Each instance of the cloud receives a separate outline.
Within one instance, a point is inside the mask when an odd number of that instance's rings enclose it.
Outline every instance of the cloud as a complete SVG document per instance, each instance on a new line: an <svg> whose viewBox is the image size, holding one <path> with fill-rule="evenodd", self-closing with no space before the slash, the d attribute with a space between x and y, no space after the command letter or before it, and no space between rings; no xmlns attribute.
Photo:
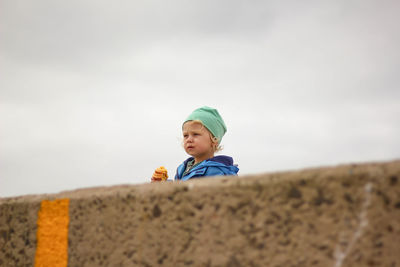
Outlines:
<svg viewBox="0 0 400 267"><path fill-rule="evenodd" d="M180 122L195 108L204 105L217 107L228 125L228 132L224 139L225 153L234 157L243 174L356 161L392 159L399 156L400 144L397 137L400 133L398 101L399 97L400 37L398 26L398 1L308 2L285 2L203 1L194 3L185 1L123 1L111 3L107 1L78 1L58 2L42 0L37 2L1 1L0 13L0 70L2 74L0 81L0 122L3 129L0 133L0 170L4 178L0 180L0 195L53 192L87 186L147 182L154 168L164 164L173 177L176 166L187 157L180 146Z"/></svg>

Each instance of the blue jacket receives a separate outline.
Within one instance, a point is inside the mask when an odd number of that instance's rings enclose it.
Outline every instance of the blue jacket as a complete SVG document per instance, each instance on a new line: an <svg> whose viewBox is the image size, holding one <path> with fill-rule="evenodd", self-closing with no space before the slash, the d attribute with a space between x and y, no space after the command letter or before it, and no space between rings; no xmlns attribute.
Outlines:
<svg viewBox="0 0 400 267"><path fill-rule="evenodd" d="M222 156L216 156L207 160L202 161L200 164L194 167L184 176L182 175L186 169L187 163L194 159L191 157L186 160L180 165L178 166L176 175L175 176L175 180L185 181L192 178L197 178L207 176L233 175L236 175L239 170L238 166L233 165L233 161L232 157L226 156L220 155Z"/></svg>

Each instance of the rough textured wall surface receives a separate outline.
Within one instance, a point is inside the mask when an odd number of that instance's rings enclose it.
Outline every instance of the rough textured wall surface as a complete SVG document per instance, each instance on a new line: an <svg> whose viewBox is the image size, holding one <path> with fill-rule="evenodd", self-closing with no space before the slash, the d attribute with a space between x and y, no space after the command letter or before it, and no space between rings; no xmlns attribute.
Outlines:
<svg viewBox="0 0 400 267"><path fill-rule="evenodd" d="M0 266L33 266L35 259L36 235L36 222L41 200L70 198L69 213L70 217L68 247L68 266L293 266L375 266L400 267L400 161L381 163L358 164L238 177L200 179L178 183L162 183L86 189L51 195L28 196L0 199Z"/></svg>

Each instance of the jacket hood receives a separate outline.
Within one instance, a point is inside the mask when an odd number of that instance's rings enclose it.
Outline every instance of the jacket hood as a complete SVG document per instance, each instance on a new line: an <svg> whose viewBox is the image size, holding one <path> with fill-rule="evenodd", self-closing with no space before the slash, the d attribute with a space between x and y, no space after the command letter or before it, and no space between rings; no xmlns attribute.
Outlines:
<svg viewBox="0 0 400 267"><path fill-rule="evenodd" d="M232 166L233 164L233 158L229 156L221 155L220 156L216 156L208 160L218 162L224 164L228 166Z"/></svg>
<svg viewBox="0 0 400 267"><path fill-rule="evenodd" d="M228 166L233 166L233 158L229 156L221 155L208 159L207 160L207 161L211 161L221 163ZM194 159L192 156L184 161L185 166L190 161Z"/></svg>

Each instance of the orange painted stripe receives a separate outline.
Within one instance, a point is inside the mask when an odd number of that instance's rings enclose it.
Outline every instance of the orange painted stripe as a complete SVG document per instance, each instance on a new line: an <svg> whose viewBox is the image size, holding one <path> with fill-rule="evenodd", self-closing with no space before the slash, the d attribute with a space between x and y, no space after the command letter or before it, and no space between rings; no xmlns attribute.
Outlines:
<svg viewBox="0 0 400 267"><path fill-rule="evenodd" d="M54 201L42 200L40 209L38 213L37 228L37 243L35 259L35 267L66 267L68 263L68 235L69 213L69 199L59 199Z"/></svg>

